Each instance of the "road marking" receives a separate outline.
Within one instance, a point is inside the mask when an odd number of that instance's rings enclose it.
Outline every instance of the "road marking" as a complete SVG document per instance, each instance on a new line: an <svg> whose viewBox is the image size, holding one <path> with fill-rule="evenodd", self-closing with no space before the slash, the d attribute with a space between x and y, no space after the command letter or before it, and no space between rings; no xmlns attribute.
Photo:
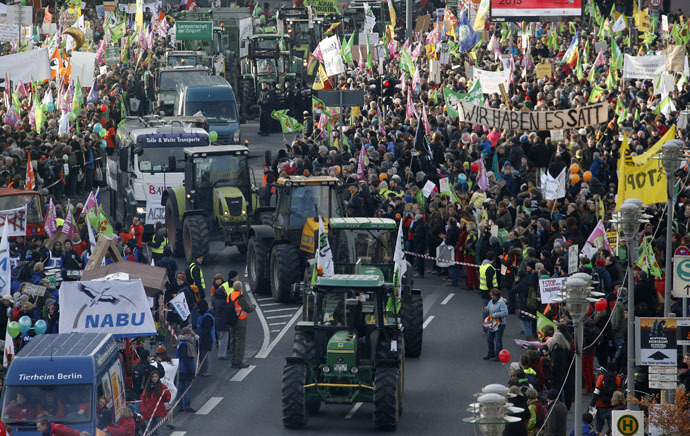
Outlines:
<svg viewBox="0 0 690 436"><path fill-rule="evenodd" d="M241 369L232 377L230 381L235 382L240 382L244 380L253 370L257 366L255 365L250 365L249 367Z"/></svg>
<svg viewBox="0 0 690 436"><path fill-rule="evenodd" d="M289 314L288 314L286 315L278 315L268 316L267 319L273 319L280 318L284 318L294 316Z"/></svg>
<svg viewBox="0 0 690 436"><path fill-rule="evenodd" d="M283 311L290 310L294 310L294 307L289 307L285 308L282 308L266 310L263 312L268 313Z"/></svg>
<svg viewBox="0 0 690 436"><path fill-rule="evenodd" d="M357 411L362 405L364 403L360 402L356 402L351 409L347 414L345 417L345 419L350 419Z"/></svg>
<svg viewBox="0 0 690 436"><path fill-rule="evenodd" d="M185 431L175 431L170 434L170 436L185 436L187 432Z"/></svg>
<svg viewBox="0 0 690 436"><path fill-rule="evenodd" d="M275 329L270 331L273 333L279 332L282 330L278 329Z"/></svg>
<svg viewBox="0 0 690 436"><path fill-rule="evenodd" d="M263 297L261 298L257 298L258 302L259 301L274 300L273 299L272 297Z"/></svg>
<svg viewBox="0 0 690 436"><path fill-rule="evenodd" d="M272 306L279 305L282 303L278 303L272 302L274 303L262 303L262 306Z"/></svg>
<svg viewBox="0 0 690 436"><path fill-rule="evenodd" d="M424 321L423 326L424 330L436 316L431 315Z"/></svg>
<svg viewBox="0 0 690 436"><path fill-rule="evenodd" d="M454 297L455 293L449 293L445 299L441 302L441 305L445 305Z"/></svg>
<svg viewBox="0 0 690 436"><path fill-rule="evenodd" d="M269 323L269 326L282 325L286 324L286 321L281 322Z"/></svg>
<svg viewBox="0 0 690 436"><path fill-rule="evenodd" d="M197 410L196 415L208 415L223 399L223 397L211 397L201 408Z"/></svg>
<svg viewBox="0 0 690 436"><path fill-rule="evenodd" d="M250 299L252 304L255 306L262 328L264 336L261 348L259 351L266 349L268 347L270 340L270 333L267 321L260 306L257 302L252 292L250 292L250 288L248 284L247 286L248 292L246 292Z"/></svg>
<svg viewBox="0 0 690 436"><path fill-rule="evenodd" d="M268 348L264 350L259 350L261 351L254 357L263 359L267 357L275 346L276 346L291 327L302 315L302 307L300 307L295 313L282 330L275 338L268 347ZM274 317L283 317L286 315L277 315Z"/></svg>

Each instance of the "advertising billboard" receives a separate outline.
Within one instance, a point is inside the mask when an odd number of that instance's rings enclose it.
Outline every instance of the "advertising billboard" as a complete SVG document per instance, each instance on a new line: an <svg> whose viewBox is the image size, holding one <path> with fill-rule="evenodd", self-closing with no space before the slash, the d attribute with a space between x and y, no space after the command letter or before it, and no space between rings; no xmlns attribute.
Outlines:
<svg viewBox="0 0 690 436"><path fill-rule="evenodd" d="M577 17L582 16L583 0L490 0L490 13L491 21L550 21L557 20L564 17Z"/></svg>

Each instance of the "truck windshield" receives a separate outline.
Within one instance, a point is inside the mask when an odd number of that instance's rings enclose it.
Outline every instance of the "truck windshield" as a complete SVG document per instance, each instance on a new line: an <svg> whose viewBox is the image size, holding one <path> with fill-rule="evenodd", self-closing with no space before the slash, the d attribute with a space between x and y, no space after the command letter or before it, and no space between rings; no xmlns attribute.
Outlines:
<svg viewBox="0 0 690 436"><path fill-rule="evenodd" d="M201 188L205 188L222 185L229 186L247 186L249 179L247 165L247 155L212 155L205 158L195 158L196 169L195 174L195 185Z"/></svg>
<svg viewBox="0 0 690 436"><path fill-rule="evenodd" d="M2 412L2 422L7 423L33 423L44 417L53 422L69 424L88 422L92 421L92 385L51 385L29 386L6 386L3 397Z"/></svg>
<svg viewBox="0 0 690 436"><path fill-rule="evenodd" d="M385 265L393 262L396 231L390 230L346 229L329 229L329 241L334 254L334 258L338 259L337 263L348 264L355 264L359 259L363 265Z"/></svg>
<svg viewBox="0 0 690 436"><path fill-rule="evenodd" d="M153 147L149 146L143 148L143 152L138 158L138 167L141 172L155 172L170 171L168 167L169 156L174 156L177 162L177 164L174 172L184 172L184 146L167 145L163 147Z"/></svg>
<svg viewBox="0 0 690 436"><path fill-rule="evenodd" d="M40 203L40 199L39 195L20 194L22 195L11 195L0 197L0 210L7 210L19 208L27 204L27 220L29 224L35 224L44 222L42 205Z"/></svg>
<svg viewBox="0 0 690 436"><path fill-rule="evenodd" d="M162 91L171 91L176 89L177 82L188 75L191 74L208 75L208 72L200 69L200 70L169 71L162 71L160 74L160 80L159 89Z"/></svg>
<svg viewBox="0 0 690 436"><path fill-rule="evenodd" d="M226 122L237 122L238 119L235 101L214 101L210 102L206 101L200 102L188 101L186 105L186 114L195 116L198 114L205 117L209 120L220 120Z"/></svg>
<svg viewBox="0 0 690 436"><path fill-rule="evenodd" d="M172 66L172 67L180 65L191 66L197 66L197 55L181 55L179 56L168 56L167 61L168 59L168 66ZM184 63L181 62L184 60Z"/></svg>
<svg viewBox="0 0 690 436"><path fill-rule="evenodd" d="M303 226L307 218L312 218L316 219L320 216L325 218L336 217L340 216L339 211L336 205L337 201L333 188L329 186L313 185L315 186L300 186L292 188L290 211L291 211L289 225L292 228Z"/></svg>

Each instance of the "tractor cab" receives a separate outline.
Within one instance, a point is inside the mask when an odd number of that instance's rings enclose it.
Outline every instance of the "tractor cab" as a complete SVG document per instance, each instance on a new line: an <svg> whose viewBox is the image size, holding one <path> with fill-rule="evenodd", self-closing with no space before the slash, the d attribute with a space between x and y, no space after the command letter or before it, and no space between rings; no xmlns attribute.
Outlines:
<svg viewBox="0 0 690 436"><path fill-rule="evenodd" d="M164 66L174 67L179 66L188 66L186 67L202 66L202 61L204 56L204 52L200 51L183 50L185 51L169 51L164 54Z"/></svg>
<svg viewBox="0 0 690 436"><path fill-rule="evenodd" d="M310 321L302 321L297 323L292 356L288 357L283 374L283 424L287 427L304 427L307 423L307 413L318 413L321 403L340 404L352 404L356 402L374 402L374 423L378 428L391 430L396 428L402 405L405 341L403 336L401 319L391 303L396 297L395 288L375 275L357 274L337 274L329 277L320 277L303 300L303 309L314 314Z"/></svg>

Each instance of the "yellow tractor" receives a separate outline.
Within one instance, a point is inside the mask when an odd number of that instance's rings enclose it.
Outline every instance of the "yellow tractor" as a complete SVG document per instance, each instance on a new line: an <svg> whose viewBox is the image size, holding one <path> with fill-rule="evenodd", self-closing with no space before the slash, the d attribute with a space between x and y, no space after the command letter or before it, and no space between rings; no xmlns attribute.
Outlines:
<svg viewBox="0 0 690 436"><path fill-rule="evenodd" d="M291 176L278 178L274 186L276 195L275 207L270 224L256 225L250 227L247 251L248 279L252 290L259 293L271 293L274 301L284 303L300 296L293 294L293 284L302 280L308 258L313 257L318 234L319 216L323 219L325 227L330 217L342 217L346 214L342 196L343 182L335 177L313 177Z"/></svg>

